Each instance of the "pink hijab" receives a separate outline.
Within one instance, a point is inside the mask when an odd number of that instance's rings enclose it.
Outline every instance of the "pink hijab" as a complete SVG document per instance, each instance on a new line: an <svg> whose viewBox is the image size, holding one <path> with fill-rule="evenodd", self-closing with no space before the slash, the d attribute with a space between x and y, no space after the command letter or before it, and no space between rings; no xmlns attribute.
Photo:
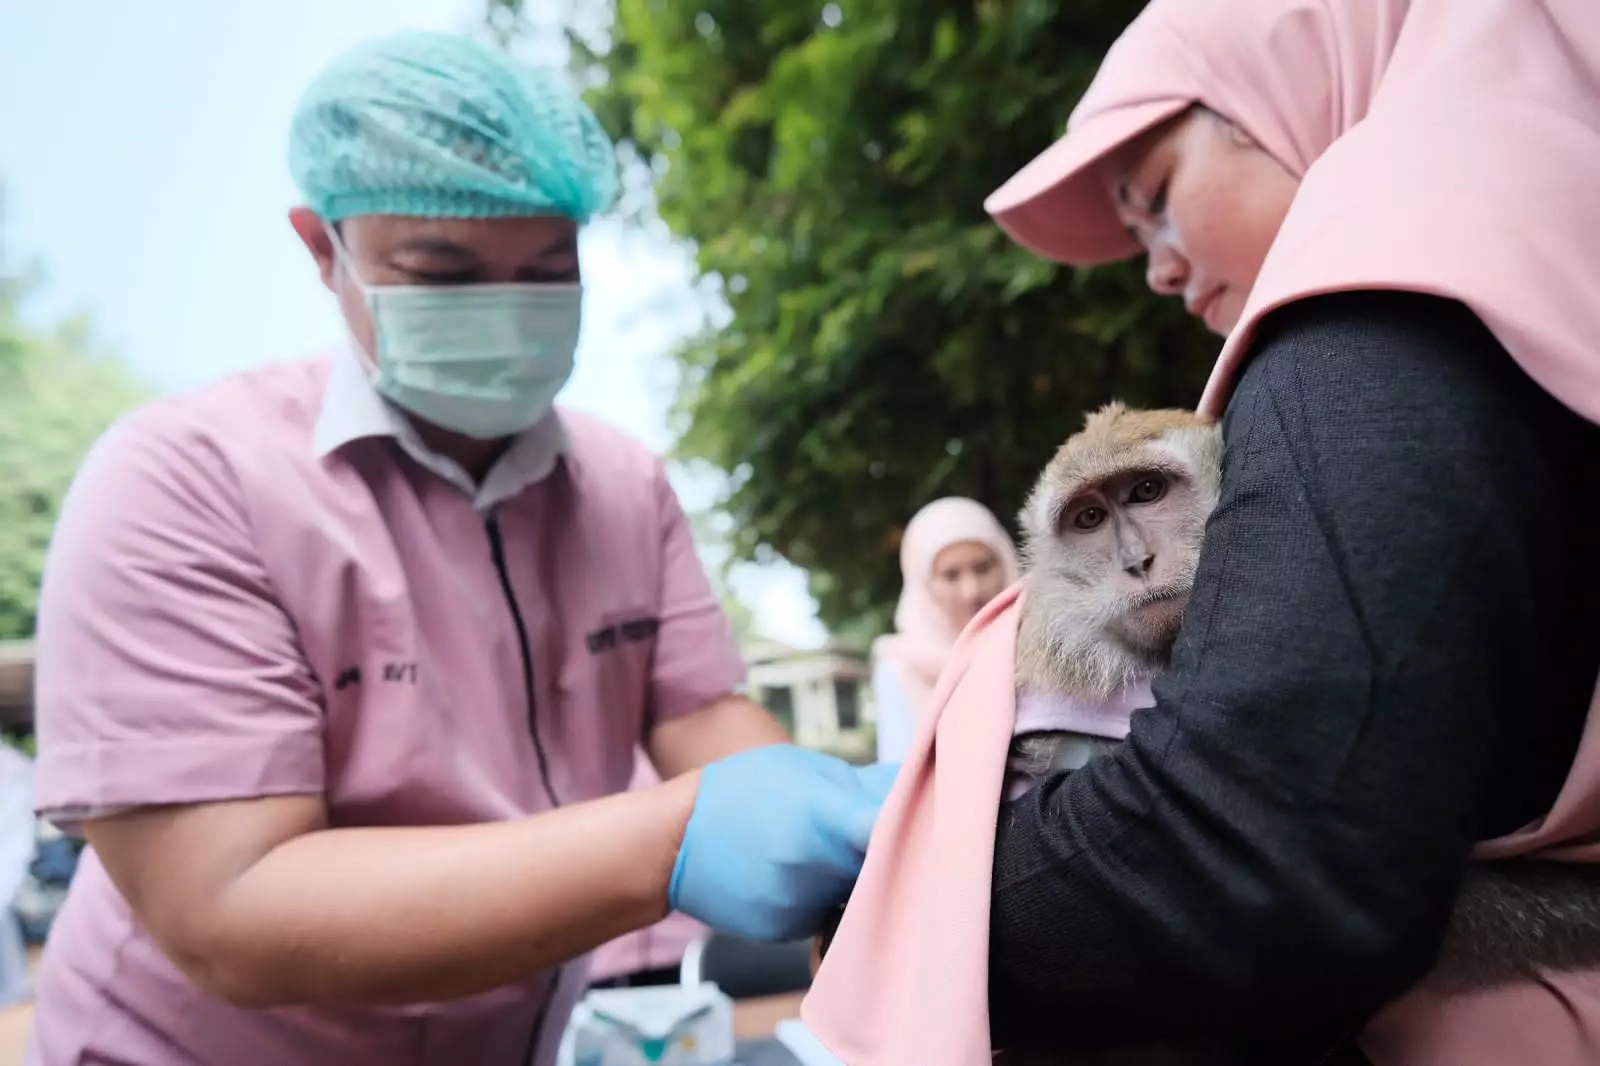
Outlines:
<svg viewBox="0 0 1600 1066"><path fill-rule="evenodd" d="M1399 289L1448 295L1471 306L1531 377L1577 413L1600 423L1600 304L1590 299L1600 257L1600 2L1573 0L1153 0L1113 47L1061 140L995 193L985 205L1019 242L1051 258L1089 264L1137 252L1088 167L1131 137L1200 100L1234 120L1303 179L1299 192L1201 400L1206 412L1222 411L1250 336L1264 313L1305 296L1342 290ZM849 1066L987 1066L990 1054L987 1007L989 877L1006 747L1015 719L1013 666L1019 593L1014 588L987 607L961 637L933 694L932 709L884 809L860 882L802 1013L815 1035ZM1414 992L1379 1014L1362 1034L1363 1047L1376 1066L1569 1066L1600 1061L1600 974L1545 974L1525 984L1450 999ZM1478 846L1480 858L1533 853L1574 861L1600 861L1600 697L1598 693L1576 758L1552 811L1528 827Z"/></svg>
<svg viewBox="0 0 1600 1066"><path fill-rule="evenodd" d="M960 629L934 600L931 589L936 558L948 546L971 541L988 547L999 561L1007 586L1017 579L1018 563L1012 538L989 510L972 499L948 496L927 504L912 517L903 534L899 553L903 587L894 615L895 631L874 642L874 656L895 664L908 698L919 717L926 709L929 696Z"/></svg>

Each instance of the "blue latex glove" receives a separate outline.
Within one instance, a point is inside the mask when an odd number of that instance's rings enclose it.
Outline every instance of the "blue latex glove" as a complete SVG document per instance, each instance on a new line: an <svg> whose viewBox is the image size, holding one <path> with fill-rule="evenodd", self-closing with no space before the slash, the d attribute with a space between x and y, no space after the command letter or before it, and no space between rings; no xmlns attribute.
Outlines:
<svg viewBox="0 0 1600 1066"><path fill-rule="evenodd" d="M877 763L853 769L863 787L876 798L880 806L886 799L901 768L901 763Z"/></svg>
<svg viewBox="0 0 1600 1066"><path fill-rule="evenodd" d="M828 914L845 902L858 875L873 827L899 764L881 764L857 768L837 758L791 745L775 745L745 751L706 767L672 876L670 905L721 932L756 940L793 940L816 932Z"/></svg>

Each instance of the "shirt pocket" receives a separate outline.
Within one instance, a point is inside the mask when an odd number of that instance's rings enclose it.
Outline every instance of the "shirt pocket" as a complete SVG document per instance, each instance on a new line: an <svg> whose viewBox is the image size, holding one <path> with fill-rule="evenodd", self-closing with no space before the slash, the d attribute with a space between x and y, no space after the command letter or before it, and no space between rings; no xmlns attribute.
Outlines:
<svg viewBox="0 0 1600 1066"><path fill-rule="evenodd" d="M583 628L563 679L563 700L569 709L569 727L589 733L588 742L575 743L572 750L587 749L595 758L586 766L592 776L585 791L590 797L624 791L632 777L635 749L643 742L651 689L650 680L659 622L653 605L608 610Z"/></svg>

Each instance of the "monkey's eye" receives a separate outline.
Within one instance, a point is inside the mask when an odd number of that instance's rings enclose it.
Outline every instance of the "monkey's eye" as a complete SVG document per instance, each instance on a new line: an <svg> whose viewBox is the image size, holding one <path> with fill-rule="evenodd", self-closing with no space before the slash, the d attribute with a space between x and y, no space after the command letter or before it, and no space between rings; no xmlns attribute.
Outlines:
<svg viewBox="0 0 1600 1066"><path fill-rule="evenodd" d="M1090 531L1100 526L1106 519L1107 513L1103 508L1091 505L1080 510L1072 517L1072 526L1081 531Z"/></svg>
<svg viewBox="0 0 1600 1066"><path fill-rule="evenodd" d="M1131 504L1144 504L1154 502L1160 499L1165 495L1167 488L1167 483L1165 479L1158 476L1150 476L1140 480L1131 489L1126 501Z"/></svg>

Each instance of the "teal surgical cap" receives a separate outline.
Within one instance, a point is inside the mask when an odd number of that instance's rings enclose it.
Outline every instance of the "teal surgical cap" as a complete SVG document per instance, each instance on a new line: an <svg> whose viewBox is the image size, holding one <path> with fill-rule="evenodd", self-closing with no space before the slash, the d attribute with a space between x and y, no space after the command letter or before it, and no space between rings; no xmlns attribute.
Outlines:
<svg viewBox="0 0 1600 1066"><path fill-rule="evenodd" d="M305 91L291 125L289 168L308 206L331 223L362 213L445 218L491 218L556 214L582 223L611 204L617 188L615 150L596 118L561 72L519 64L502 52L466 37L446 33L405 32L367 42L338 57Z"/></svg>

